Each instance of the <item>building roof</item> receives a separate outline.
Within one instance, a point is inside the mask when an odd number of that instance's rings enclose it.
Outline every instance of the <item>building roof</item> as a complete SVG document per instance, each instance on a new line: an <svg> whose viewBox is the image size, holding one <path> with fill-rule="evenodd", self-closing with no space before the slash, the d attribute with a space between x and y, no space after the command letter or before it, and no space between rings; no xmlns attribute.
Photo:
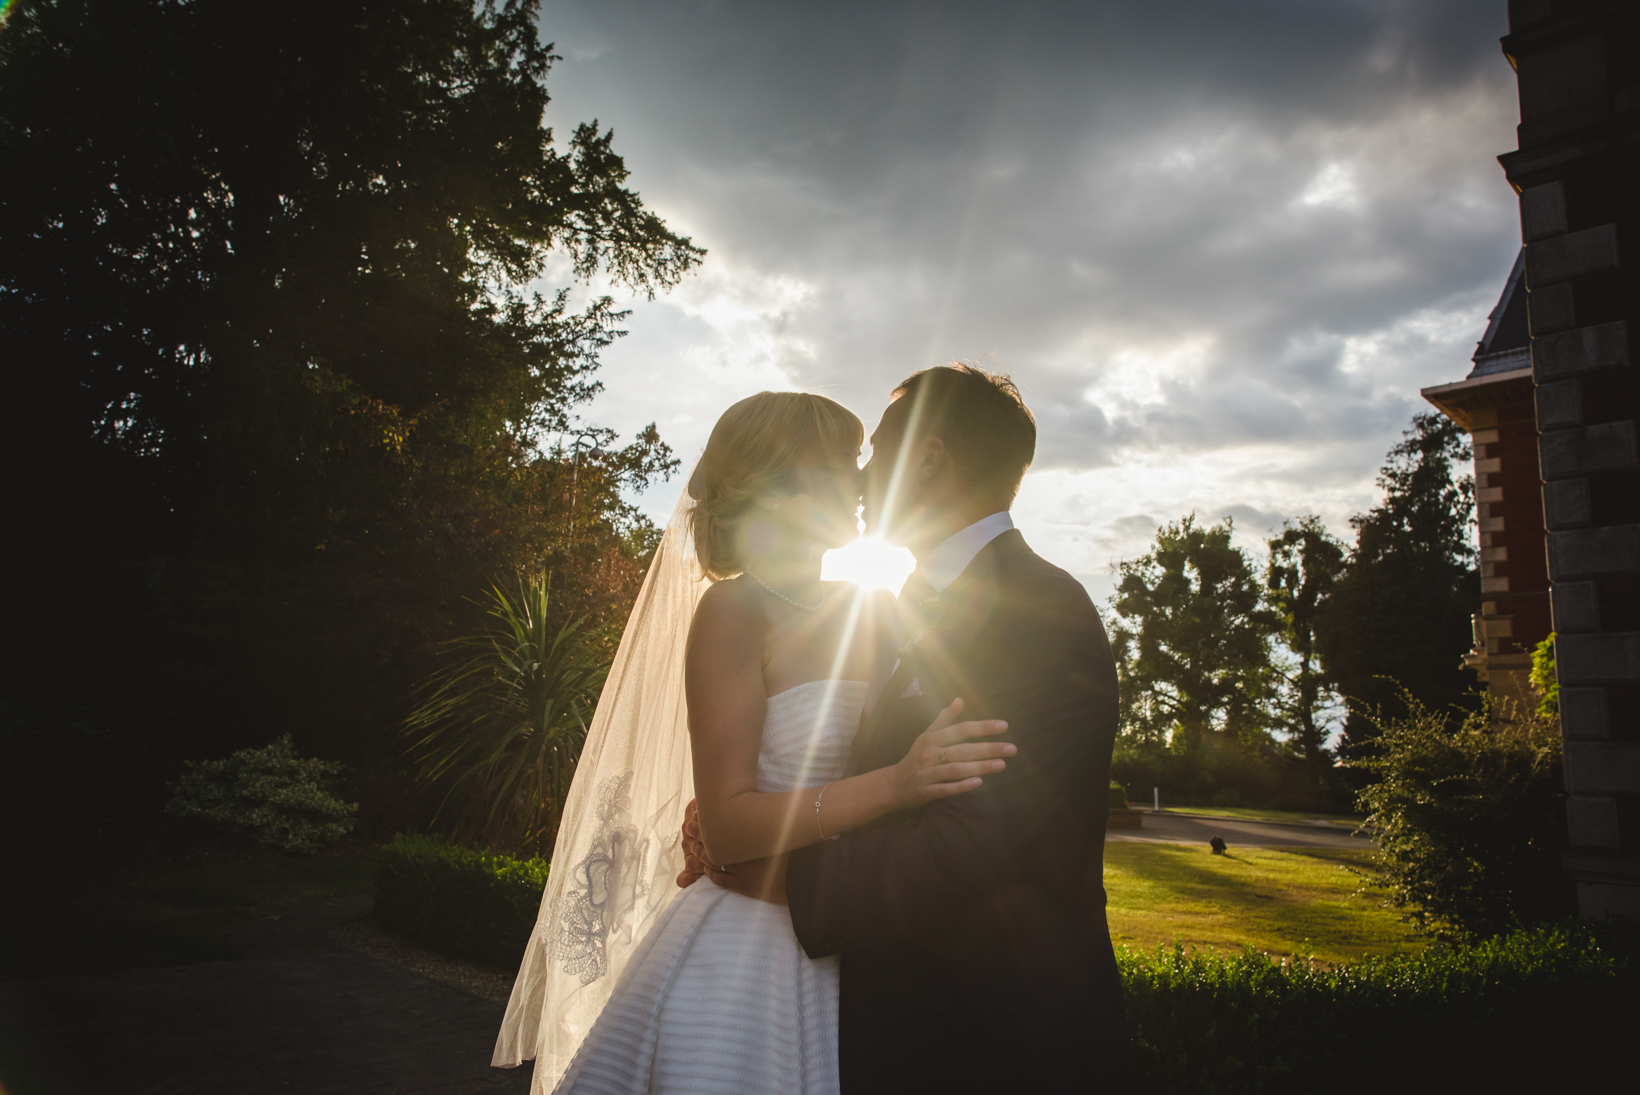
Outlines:
<svg viewBox="0 0 1640 1095"><path fill-rule="evenodd" d="M1472 357L1473 367L1467 378L1471 379L1530 367L1529 336L1527 313L1527 294L1523 276L1524 249L1518 253L1497 304L1489 315L1489 324Z"/></svg>
<svg viewBox="0 0 1640 1095"><path fill-rule="evenodd" d="M1522 249L1518 254L1497 304L1490 314L1488 326L1472 357L1472 368L1464 380L1423 389L1421 395L1465 429L1473 431L1476 413L1485 408L1531 396L1532 376Z"/></svg>

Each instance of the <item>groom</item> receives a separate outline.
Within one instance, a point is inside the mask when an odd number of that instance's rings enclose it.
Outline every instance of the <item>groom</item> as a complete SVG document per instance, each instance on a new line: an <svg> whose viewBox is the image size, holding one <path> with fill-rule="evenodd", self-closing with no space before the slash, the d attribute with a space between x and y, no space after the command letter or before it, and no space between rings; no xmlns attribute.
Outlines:
<svg viewBox="0 0 1640 1095"><path fill-rule="evenodd" d="M1121 989L1105 919L1102 862L1110 763L1117 720L1117 677L1102 622L1081 584L1030 550L1007 512L1035 450L1035 422L1011 380L959 364L918 372L900 385L873 435L865 514L876 532L911 549L918 563L899 600L914 616L900 661L855 743L854 771L894 764L944 707L960 696L963 719L1006 719L1019 754L977 791L936 801L791 854L781 879L778 859L710 871L714 882L752 896L786 896L797 937L810 957L841 954L840 1057L843 1095L877 1092L1126 1092L1128 1085L1127 1043Z"/></svg>

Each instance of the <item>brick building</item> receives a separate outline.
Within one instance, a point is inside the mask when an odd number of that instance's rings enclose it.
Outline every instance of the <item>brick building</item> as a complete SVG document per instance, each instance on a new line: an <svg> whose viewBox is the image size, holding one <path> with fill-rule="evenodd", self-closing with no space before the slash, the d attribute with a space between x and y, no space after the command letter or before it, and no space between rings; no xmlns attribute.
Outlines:
<svg viewBox="0 0 1640 1095"><path fill-rule="evenodd" d="M1531 652L1552 630L1532 371L1523 254L1517 258L1473 358L1473 367L1463 381L1424 389L1423 396L1472 435L1480 548L1482 607L1475 619L1475 649L1467 659L1494 695L1526 700Z"/></svg>

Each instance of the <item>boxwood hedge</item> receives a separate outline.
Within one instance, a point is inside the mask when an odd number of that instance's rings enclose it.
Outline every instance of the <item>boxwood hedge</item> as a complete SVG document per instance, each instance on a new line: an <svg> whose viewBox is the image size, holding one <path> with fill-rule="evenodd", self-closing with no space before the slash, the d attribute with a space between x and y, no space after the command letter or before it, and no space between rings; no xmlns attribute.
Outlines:
<svg viewBox="0 0 1640 1095"><path fill-rule="evenodd" d="M379 853L375 877L376 912L385 925L439 951L504 968L516 968L532 931L548 875L548 861L538 858L524 860L462 848L438 837L399 835Z"/></svg>
<svg viewBox="0 0 1640 1095"><path fill-rule="evenodd" d="M1239 956L1188 953L1178 947L1147 954L1119 952L1138 1090L1150 1093L1231 1093L1567 1090L1619 1067L1617 1054L1632 1036L1638 1000L1633 926L1568 925L1515 932L1468 945L1435 945L1419 954L1372 958L1331 967L1304 961L1283 962L1250 951Z"/></svg>
<svg viewBox="0 0 1640 1095"><path fill-rule="evenodd" d="M1617 1055L1627 1046L1640 1011L1640 973L1635 926L1571 924L1512 932L1480 943L1435 945L1417 954L1370 958L1340 965L1278 960L1252 951L1230 956L1165 948L1149 953L1119 951L1137 1090L1152 1095L1218 1095L1408 1091L1561 1091L1624 1066ZM480 853L428 836L399 836L381 852L376 874L377 912L388 925L436 949L509 969L517 966L534 924L548 872L547 862Z"/></svg>

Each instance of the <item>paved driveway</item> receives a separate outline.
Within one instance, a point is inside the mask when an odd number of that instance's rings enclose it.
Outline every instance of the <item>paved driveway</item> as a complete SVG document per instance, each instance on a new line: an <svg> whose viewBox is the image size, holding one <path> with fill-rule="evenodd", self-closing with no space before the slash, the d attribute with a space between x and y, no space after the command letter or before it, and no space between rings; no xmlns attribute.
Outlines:
<svg viewBox="0 0 1640 1095"><path fill-rule="evenodd" d="M1230 847L1321 847L1371 850L1375 846L1371 840L1350 835L1347 830L1330 826L1261 822L1171 812L1143 814L1141 829L1110 830L1106 841L1181 844L1206 844L1215 836L1221 836Z"/></svg>
<svg viewBox="0 0 1640 1095"><path fill-rule="evenodd" d="M15 1095L258 1095L277 1092L311 1095L522 1095L529 1089L531 1065L505 1070L488 1067L503 1009L383 961L327 945L323 932L335 922L360 913L357 899L307 907L257 924L239 941L244 960L0 983L0 1090Z"/></svg>

